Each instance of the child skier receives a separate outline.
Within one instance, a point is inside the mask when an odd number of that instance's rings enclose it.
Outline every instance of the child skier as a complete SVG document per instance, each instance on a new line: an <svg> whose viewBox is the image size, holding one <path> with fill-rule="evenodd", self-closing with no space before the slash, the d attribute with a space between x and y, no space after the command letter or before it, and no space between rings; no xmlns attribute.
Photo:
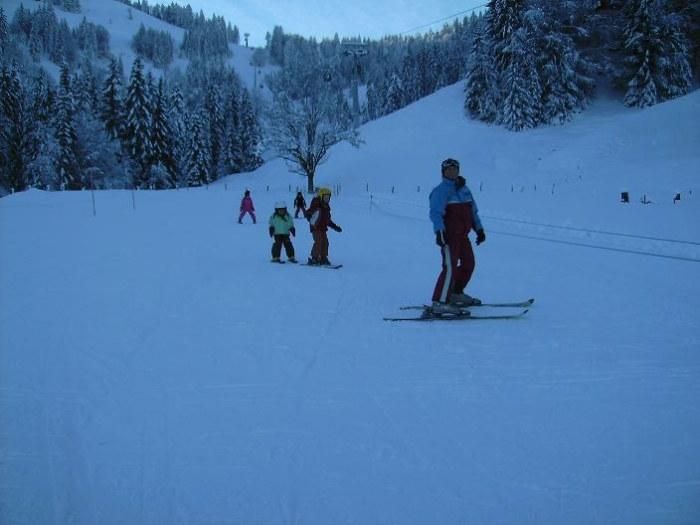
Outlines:
<svg viewBox="0 0 700 525"><path fill-rule="evenodd" d="M298 218L299 212L301 212L304 216L306 212L306 202L301 191L298 191L296 197L294 201L295 211L294 218Z"/></svg>
<svg viewBox="0 0 700 525"><path fill-rule="evenodd" d="M269 236L275 239L272 248L272 262L280 262L281 248L284 244L287 260L291 263L297 263L295 256L294 249L290 239L290 235L295 236L295 229L293 220L287 209L285 202L281 201L275 204L275 210L269 220Z"/></svg>
<svg viewBox="0 0 700 525"><path fill-rule="evenodd" d="M327 188L319 188L317 196L313 198L309 207L305 215L310 224L310 228L314 242L308 262L309 265L332 265L328 258L328 251L329 245L327 235L327 231L329 227L338 232L342 232L342 228L333 222L331 218L331 210L330 206L331 190Z"/></svg>
<svg viewBox="0 0 700 525"><path fill-rule="evenodd" d="M255 208L251 197L250 196L250 191L246 190L240 206L240 213L238 223L241 224L244 217L247 212L252 218L254 224L256 224Z"/></svg>

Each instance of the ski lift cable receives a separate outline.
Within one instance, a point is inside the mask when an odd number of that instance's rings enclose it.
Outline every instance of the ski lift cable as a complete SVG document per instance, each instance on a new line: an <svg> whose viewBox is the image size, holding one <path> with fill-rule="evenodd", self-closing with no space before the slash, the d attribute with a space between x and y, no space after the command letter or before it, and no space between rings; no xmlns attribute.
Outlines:
<svg viewBox="0 0 700 525"><path fill-rule="evenodd" d="M421 29L423 29L444 21L450 20L458 16L469 13L474 11L489 6L485 3L466 10L461 11L453 14L413 28L399 33L397 34L402 35L415 32Z"/></svg>

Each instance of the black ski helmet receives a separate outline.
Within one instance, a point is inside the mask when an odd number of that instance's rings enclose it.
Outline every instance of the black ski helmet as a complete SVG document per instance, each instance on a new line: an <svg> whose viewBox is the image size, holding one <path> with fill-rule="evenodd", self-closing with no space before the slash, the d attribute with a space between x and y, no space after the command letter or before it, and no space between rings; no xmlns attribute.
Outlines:
<svg viewBox="0 0 700 525"><path fill-rule="evenodd" d="M443 174L448 168L449 168L453 167L458 169L459 171L460 166L458 161L454 159L450 158L448 158L443 161L441 165L441 170Z"/></svg>

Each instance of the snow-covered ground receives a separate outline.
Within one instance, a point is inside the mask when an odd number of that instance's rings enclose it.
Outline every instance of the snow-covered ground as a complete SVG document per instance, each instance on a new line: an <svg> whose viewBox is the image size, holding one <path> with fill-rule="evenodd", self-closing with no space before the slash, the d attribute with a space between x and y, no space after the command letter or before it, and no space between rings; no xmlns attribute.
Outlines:
<svg viewBox="0 0 700 525"><path fill-rule="evenodd" d="M276 200L288 199L304 181L276 161L251 174L230 177L206 189L154 192L97 192L94 217L91 192L57 193L27 192L0 199L0 524L330 524L694 524L700 521L700 148L700 92L643 112L601 101L570 125L516 134L463 119L461 86L454 86L363 128L363 148L335 147L317 182L342 189L332 200L334 218L345 231L331 234L331 260L345 264L337 271L270 263L266 221ZM446 155L458 158L480 205L488 239L477 250L477 269L469 292L490 300L537 299L523 320L400 324L384 323L382 316L401 314L397 306L428 301L440 264L427 214L427 193L439 180L439 163ZM257 225L235 223L244 188L250 188L260 217ZM305 222L299 221L295 247L303 258L312 244ZM630 191L631 203L619 204L619 191ZM638 202L645 193L653 205Z"/></svg>
<svg viewBox="0 0 700 525"><path fill-rule="evenodd" d="M175 59L169 67L185 70L189 61L185 58L179 58L179 49L185 34L185 29L174 26L115 0L80 0L81 13L70 13L55 7L54 10L58 19L65 19L70 28L78 27L83 19L95 24L104 26L110 34L110 50L113 55L122 59L127 77L137 55L131 47L132 40L142 24L147 28L170 33L175 44ZM250 89L255 88L265 96L269 96L269 92L262 79L276 67L268 66L256 69L252 64L252 56L254 49L243 46L230 44L232 55L227 61L239 75L243 83ZM11 22L17 9L20 5L33 10L42 5L32 0L0 0L0 6L4 9L9 22ZM45 60L42 64L57 79L59 75L59 67ZM146 61L146 68L157 76L162 75L162 70L153 68L150 62ZM236 20L230 20L232 25L236 24Z"/></svg>

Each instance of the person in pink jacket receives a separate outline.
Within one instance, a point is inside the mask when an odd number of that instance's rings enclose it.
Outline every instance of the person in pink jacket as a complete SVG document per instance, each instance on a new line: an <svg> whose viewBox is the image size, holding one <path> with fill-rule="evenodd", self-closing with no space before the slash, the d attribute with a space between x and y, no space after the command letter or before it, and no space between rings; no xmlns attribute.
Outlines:
<svg viewBox="0 0 700 525"><path fill-rule="evenodd" d="M254 224L256 223L255 208L251 197L250 196L250 191L246 190L240 206L240 213L238 223L241 224L242 220L246 213L250 214L252 218Z"/></svg>

